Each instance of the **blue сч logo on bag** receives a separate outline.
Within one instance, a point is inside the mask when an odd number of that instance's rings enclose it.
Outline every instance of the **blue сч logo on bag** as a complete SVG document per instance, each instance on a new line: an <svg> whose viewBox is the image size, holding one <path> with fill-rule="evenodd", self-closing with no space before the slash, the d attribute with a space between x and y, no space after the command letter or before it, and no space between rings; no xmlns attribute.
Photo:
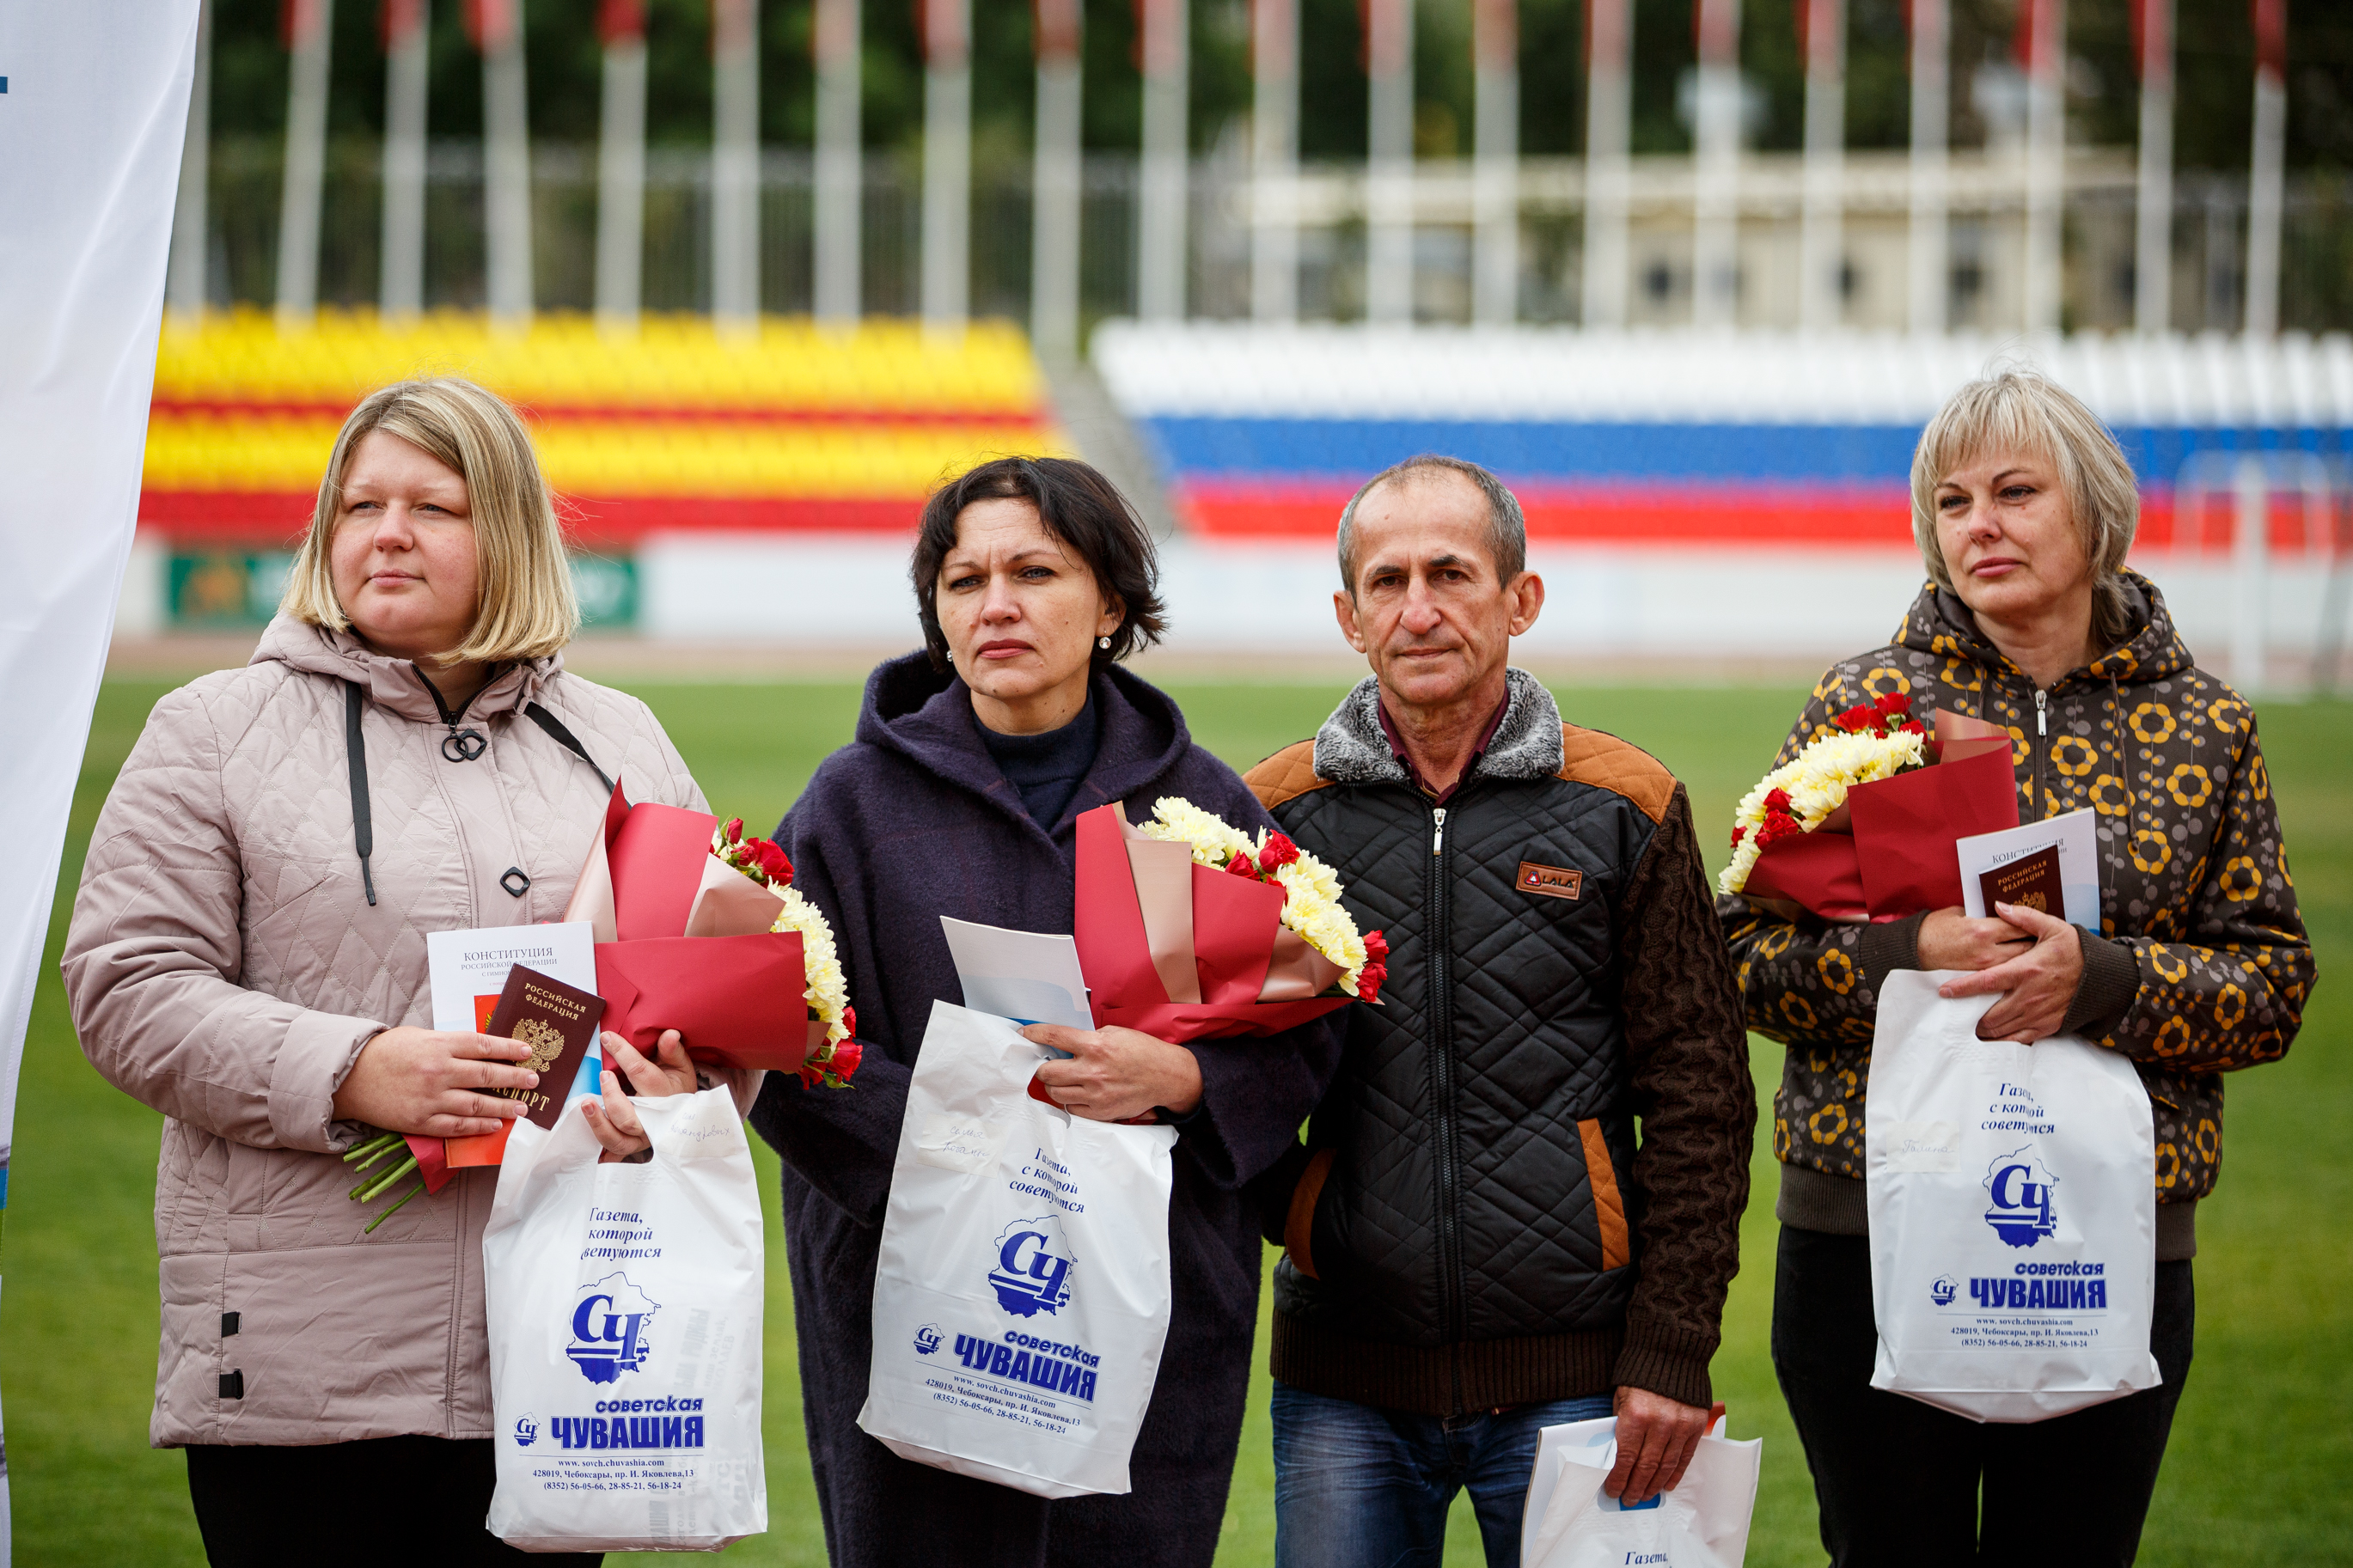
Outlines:
<svg viewBox="0 0 2353 1568"><path fill-rule="evenodd" d="M1989 1191L1990 1203L1984 1218L2004 1243L2013 1247L2029 1248L2055 1233L2055 1209L2052 1194L2058 1179L2041 1163L2031 1144L1993 1161L1984 1184Z"/></svg>
<svg viewBox="0 0 2353 1568"><path fill-rule="evenodd" d="M997 1238L997 1267L987 1276L1003 1310L1025 1319L1042 1311L1052 1315L1071 1299L1070 1276L1075 1266L1061 1244L1059 1225L1050 1216L1013 1221Z"/></svg>
<svg viewBox="0 0 2353 1568"><path fill-rule="evenodd" d="M659 1307L618 1272L579 1288L571 1317L572 1340L565 1351L591 1384L615 1383L620 1373L641 1369L652 1348L644 1331Z"/></svg>

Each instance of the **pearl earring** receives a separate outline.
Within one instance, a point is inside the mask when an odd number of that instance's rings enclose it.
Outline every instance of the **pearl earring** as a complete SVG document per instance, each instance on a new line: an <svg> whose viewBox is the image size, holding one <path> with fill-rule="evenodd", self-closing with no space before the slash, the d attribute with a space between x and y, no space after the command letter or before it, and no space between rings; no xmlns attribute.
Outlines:
<svg viewBox="0 0 2353 1568"><path fill-rule="evenodd" d="M1098 637L1098 647L1106 651L1112 647L1111 639L1107 635Z"/></svg>

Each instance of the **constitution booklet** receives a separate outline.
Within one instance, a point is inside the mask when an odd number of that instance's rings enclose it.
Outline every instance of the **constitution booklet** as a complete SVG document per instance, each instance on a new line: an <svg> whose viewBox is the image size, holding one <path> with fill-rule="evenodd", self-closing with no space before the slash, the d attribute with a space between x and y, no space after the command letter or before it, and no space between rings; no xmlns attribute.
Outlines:
<svg viewBox="0 0 2353 1568"><path fill-rule="evenodd" d="M2102 929L2095 813L2089 808L1995 832L1959 838L1957 843L1965 913L1974 919L1990 916L1996 901L2039 909L2094 932Z"/></svg>
<svg viewBox="0 0 2353 1568"><path fill-rule="evenodd" d="M519 964L589 993L596 989L594 928L589 921L570 922L432 931L427 936L432 1003L432 1028L448 1031L484 1032L507 982L510 969Z"/></svg>

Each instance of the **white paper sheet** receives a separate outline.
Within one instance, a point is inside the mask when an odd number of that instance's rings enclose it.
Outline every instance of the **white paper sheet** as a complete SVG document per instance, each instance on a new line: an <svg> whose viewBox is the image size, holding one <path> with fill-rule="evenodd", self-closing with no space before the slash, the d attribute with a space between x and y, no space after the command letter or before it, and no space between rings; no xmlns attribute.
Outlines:
<svg viewBox="0 0 2353 1568"><path fill-rule="evenodd" d="M432 1026L439 1030L477 1032L505 985L510 969L518 963L569 985L593 992L596 986L593 928L587 921L434 931L427 934L432 1000Z"/></svg>
<svg viewBox="0 0 2353 1568"><path fill-rule="evenodd" d="M965 1007L1024 1023L1048 1023L1085 1030L1095 1026L1086 1000L1087 991L1072 937L1016 931L942 917L942 926L957 969Z"/></svg>
<svg viewBox="0 0 2353 1568"><path fill-rule="evenodd" d="M2058 847L2065 920L2094 932L2102 929L2095 813L2088 808L2011 828L1957 840L1965 913L1974 919L1987 916L1980 878L1984 873L2053 845Z"/></svg>

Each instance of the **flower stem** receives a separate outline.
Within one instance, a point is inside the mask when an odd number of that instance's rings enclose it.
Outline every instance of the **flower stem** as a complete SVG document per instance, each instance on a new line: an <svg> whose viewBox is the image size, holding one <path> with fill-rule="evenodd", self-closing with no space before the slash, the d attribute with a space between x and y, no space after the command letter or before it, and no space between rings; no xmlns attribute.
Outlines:
<svg viewBox="0 0 2353 1568"><path fill-rule="evenodd" d="M361 1184L364 1190L355 1191L356 1201L364 1203L371 1202L402 1177L417 1170L419 1165L414 1154L380 1178L372 1177Z"/></svg>
<svg viewBox="0 0 2353 1568"><path fill-rule="evenodd" d="M375 1217L364 1229L363 1235L369 1234L393 1214L425 1189L425 1183L421 1179L397 1201Z"/></svg>

